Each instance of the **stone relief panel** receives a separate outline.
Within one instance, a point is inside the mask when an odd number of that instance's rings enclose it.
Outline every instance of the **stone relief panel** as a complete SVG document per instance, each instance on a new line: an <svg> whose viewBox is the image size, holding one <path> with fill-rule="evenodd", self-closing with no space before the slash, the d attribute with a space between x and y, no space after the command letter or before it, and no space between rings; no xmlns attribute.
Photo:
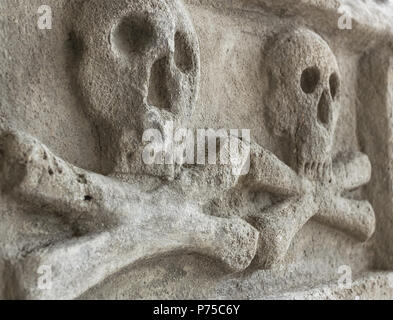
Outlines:
<svg viewBox="0 0 393 320"><path fill-rule="evenodd" d="M254 10L243 17L210 5L176 0L88 0L73 2L67 10L74 13L72 21L65 30L66 44L64 59L70 85L65 90L71 91L94 133L100 165L84 165L68 159L9 116L2 116L0 142L0 183L4 209L4 221L15 229L22 228L23 215L31 215L38 229L45 228L45 240L26 237L27 246L9 246L4 233L1 247L4 297L42 299L70 299L100 296L100 290L108 295L116 288L116 277L119 273L144 274L144 278L155 282L160 276L157 270L165 268L188 270L171 291L178 297L197 297L191 286L196 281L204 290L204 297L244 297L234 289L255 281L265 281L267 287L277 279L282 271L292 267L318 277L318 253L325 256L320 263L331 262L322 272L328 282L343 254L350 252L350 261L359 263L362 272L372 270L373 246L379 245L374 236L380 213L373 211L380 206L370 193L375 161L369 159L370 141L361 137L357 143L357 123L346 124L347 119L364 119L348 108L357 98L348 98L352 77L342 72L347 68L356 74L350 63L343 63L332 48L332 35L298 20L279 17L266 10L267 20L260 19L260 12ZM251 137L234 135L238 130L231 130L229 135L207 137L208 147L193 154L194 158L209 151L211 139L220 159L228 158L232 161L203 165L185 161L167 162L167 152L154 153L155 164L146 163L146 149L154 142L145 139L146 131L155 130L162 138L161 144L170 143L175 130L224 127L231 128L251 128ZM259 59L245 62L239 54L244 40ZM50 288L42 289L39 271L44 265L50 268ZM169 285L159 282L141 297L151 296ZM205 21L217 17L217 33L211 32ZM195 140L178 141L182 155ZM251 289L249 295L272 296L266 290ZM240 39L235 30L241 25L242 32L255 41ZM323 252L316 252L323 239L329 239ZM131 280L127 288L138 288L139 282ZM200 266L205 260L212 269L204 271ZM244 111L237 96L246 97ZM258 67L251 75L247 70L256 63ZM309 249L311 257L298 257ZM244 12L233 3L235 12ZM357 61L359 54L355 53L351 59ZM347 147L352 138L353 148ZM19 217L11 218L14 211ZM8 102L1 107L7 110Z"/></svg>

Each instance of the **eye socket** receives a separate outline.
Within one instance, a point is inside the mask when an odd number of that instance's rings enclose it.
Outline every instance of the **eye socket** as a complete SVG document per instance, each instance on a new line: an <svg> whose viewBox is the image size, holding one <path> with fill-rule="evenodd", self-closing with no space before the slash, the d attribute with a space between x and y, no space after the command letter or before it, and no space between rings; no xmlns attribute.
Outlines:
<svg viewBox="0 0 393 320"><path fill-rule="evenodd" d="M339 92L340 82L339 78L336 72L335 72L330 76L329 81L330 89L332 98L335 99L337 98Z"/></svg>
<svg viewBox="0 0 393 320"><path fill-rule="evenodd" d="M154 36L154 32L152 26L146 18L142 17L125 17L117 26L113 32L111 36L111 41L112 45L120 52L124 54L128 54L138 52L142 52L151 42Z"/></svg>
<svg viewBox="0 0 393 320"><path fill-rule="evenodd" d="M314 67L310 67L304 70L301 77L301 87L304 93L309 94L313 93L315 90L320 80L320 73L319 69L315 66Z"/></svg>
<svg viewBox="0 0 393 320"><path fill-rule="evenodd" d="M174 57L176 66L184 73L187 73L192 70L194 65L193 62L193 58L192 51L191 47L186 38L184 34L180 32L176 32L175 37L175 52Z"/></svg>

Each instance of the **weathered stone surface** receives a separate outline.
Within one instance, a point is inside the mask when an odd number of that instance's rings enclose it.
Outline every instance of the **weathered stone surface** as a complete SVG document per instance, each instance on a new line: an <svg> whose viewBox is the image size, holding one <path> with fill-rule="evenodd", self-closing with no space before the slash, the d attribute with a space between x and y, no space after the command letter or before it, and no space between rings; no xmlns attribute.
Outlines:
<svg viewBox="0 0 393 320"><path fill-rule="evenodd" d="M322 299L393 298L393 257L391 235L393 228L392 125L393 83L393 5L391 1L199 0L50 0L45 3L52 10L52 27L44 30L37 23L43 14L39 0L2 0L0 10L0 298L43 299L140 299L155 298ZM344 18L350 19L350 29L340 28ZM342 287L343 274L352 281L352 285ZM201 132L211 135L200 140Z"/></svg>

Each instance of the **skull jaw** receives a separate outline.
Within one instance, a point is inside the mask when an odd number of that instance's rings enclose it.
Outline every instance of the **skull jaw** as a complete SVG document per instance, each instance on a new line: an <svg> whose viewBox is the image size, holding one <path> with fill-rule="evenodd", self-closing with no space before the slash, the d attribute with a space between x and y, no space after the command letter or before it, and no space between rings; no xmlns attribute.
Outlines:
<svg viewBox="0 0 393 320"><path fill-rule="evenodd" d="M145 104L138 121L128 126L117 126L112 123L101 123L97 127L100 139L102 174L109 176L121 177L121 180L128 180L133 176L148 176L162 178L166 180L173 180L176 170L176 166L165 160L165 155L156 160L160 163L149 164L144 161L143 154L150 142L158 142L164 145L172 139L174 130L182 123L180 119L170 112L153 107ZM154 137L151 141L150 133L154 133Z"/></svg>
<svg viewBox="0 0 393 320"><path fill-rule="evenodd" d="M300 176L304 176L313 181L327 181L331 180L332 174L332 136L327 131L322 134L313 134L301 135L300 138L295 140L295 152L293 162L297 171Z"/></svg>

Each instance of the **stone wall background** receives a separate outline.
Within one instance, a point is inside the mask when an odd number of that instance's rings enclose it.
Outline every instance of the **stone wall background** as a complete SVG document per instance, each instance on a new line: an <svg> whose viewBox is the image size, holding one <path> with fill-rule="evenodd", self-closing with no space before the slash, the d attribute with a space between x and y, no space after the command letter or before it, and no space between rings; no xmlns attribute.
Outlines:
<svg viewBox="0 0 393 320"><path fill-rule="evenodd" d="M372 99L363 104L358 80L361 75L360 63L372 48L388 47L392 42L391 31L380 32L391 23L377 6L383 4L364 3L359 5L355 30L343 31L335 29L337 14L333 13L338 1L303 1L302 5L294 1L231 1L187 0L186 4L192 17L199 39L201 50L201 90L192 122L195 128L249 128L255 140L282 158L286 157L286 145L267 131L263 102L266 79L263 73L265 44L268 36L286 24L299 24L308 26L321 34L337 56L342 77L342 113L337 127L334 153L369 149L363 145L371 142L360 134L357 122L366 108L372 108L378 101ZM99 149L95 129L85 114L70 74L73 64L69 38L71 30L70 16L78 7L78 1L49 0L44 3L52 7L54 18L53 30L43 31L36 28L37 8L42 4L40 0L2 0L0 4L0 117L3 124L12 123L17 127L37 137L65 160L85 169L100 172ZM342 265L349 265L356 276L375 269L383 264L386 269L389 264L378 263L386 257L386 251L376 254L382 243L390 239L384 228L365 244L360 244L338 231L311 222L296 236L282 269L277 271L256 271L252 267L243 274L227 277L219 266L206 258L192 255L159 258L122 271L87 293L84 298L198 298L211 297L256 298L293 290L297 288L309 288L338 279L337 268ZM32 246L70 237L70 232L59 219L39 212L24 212L21 205L0 195L0 256L31 250ZM0 291L6 291L9 277L5 263L0 261L0 274L4 274L0 286ZM374 78L365 78L369 86L378 86L383 93L385 83L376 83L377 73ZM372 6L368 10L371 20L367 26L361 8L366 5ZM376 209L377 217L391 218ZM374 179L368 191L381 181ZM375 141L381 144L380 151L384 151L383 142ZM16 229L16 222L24 227ZM390 72L390 96L392 77Z"/></svg>

